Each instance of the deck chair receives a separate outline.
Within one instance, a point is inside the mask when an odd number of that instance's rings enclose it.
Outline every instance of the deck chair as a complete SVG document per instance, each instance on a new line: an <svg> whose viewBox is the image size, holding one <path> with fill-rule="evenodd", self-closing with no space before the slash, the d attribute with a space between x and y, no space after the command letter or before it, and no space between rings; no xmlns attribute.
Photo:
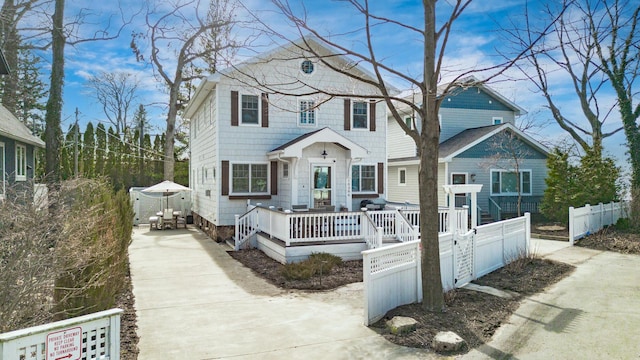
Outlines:
<svg viewBox="0 0 640 360"><path fill-rule="evenodd" d="M162 220L162 225L163 229L167 227L171 228L175 228L173 221L173 209L164 209Z"/></svg>

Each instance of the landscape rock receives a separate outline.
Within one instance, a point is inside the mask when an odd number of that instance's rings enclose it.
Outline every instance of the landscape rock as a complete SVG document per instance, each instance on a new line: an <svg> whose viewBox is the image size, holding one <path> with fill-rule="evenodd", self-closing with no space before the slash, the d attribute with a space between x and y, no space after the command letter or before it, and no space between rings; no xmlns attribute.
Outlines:
<svg viewBox="0 0 640 360"><path fill-rule="evenodd" d="M466 344L465 340L455 333L451 331L441 331L436 334L432 341L432 347L435 351L440 352L455 352L459 351L464 348Z"/></svg>
<svg viewBox="0 0 640 360"><path fill-rule="evenodd" d="M387 329L394 335L400 335L408 333L414 331L416 328L417 321L415 319L408 317L396 316L386 322Z"/></svg>

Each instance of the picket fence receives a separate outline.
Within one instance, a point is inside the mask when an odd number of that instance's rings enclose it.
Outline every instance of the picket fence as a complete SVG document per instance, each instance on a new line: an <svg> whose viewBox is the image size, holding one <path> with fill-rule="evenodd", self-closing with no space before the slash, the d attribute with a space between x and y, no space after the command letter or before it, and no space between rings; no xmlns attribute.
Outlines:
<svg viewBox="0 0 640 360"><path fill-rule="evenodd" d="M597 205L593 205L588 204L579 208L569 207L569 240L572 246L576 240L599 231L605 227L615 224L619 219L628 217L629 209L629 202L613 202L606 204L601 203Z"/></svg>
<svg viewBox="0 0 640 360"><path fill-rule="evenodd" d="M38 360L61 359L79 359L84 360L97 359L120 360L120 318L123 311L118 308L47 324L0 334L0 360Z"/></svg>
<svg viewBox="0 0 640 360"><path fill-rule="evenodd" d="M520 257L528 255L530 239L530 214L521 217L479 226L466 233L452 232L439 234L440 262L442 284L445 291L464 286L471 281L499 268ZM399 306L422 301L421 260L420 240L363 251L363 274L365 305L364 322L367 326L379 320L390 310Z"/></svg>

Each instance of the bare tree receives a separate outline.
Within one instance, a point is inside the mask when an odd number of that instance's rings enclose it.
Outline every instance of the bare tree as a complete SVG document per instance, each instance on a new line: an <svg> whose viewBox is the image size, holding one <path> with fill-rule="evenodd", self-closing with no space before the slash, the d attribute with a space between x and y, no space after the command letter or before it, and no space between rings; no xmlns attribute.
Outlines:
<svg viewBox="0 0 640 360"><path fill-rule="evenodd" d="M139 81L134 75L124 72L116 72L110 73L106 72L102 72L97 75L92 76L88 81L86 86L92 89L95 97L102 107L103 111L109 122L115 126L115 131L120 134L133 125L129 123L129 114L132 110L133 102L136 100Z"/></svg>
<svg viewBox="0 0 640 360"><path fill-rule="evenodd" d="M423 308L428 311L443 311L444 301L440 270L438 235L438 199L437 194L438 176L438 153L440 129L438 118L439 107L444 98L454 90L477 86L493 79L502 74L520 58L528 48L498 64L457 71L451 74L452 81L438 88L438 83L445 74L445 55L454 24L470 5L473 0L456 0L442 6L449 10L444 17L436 19L436 0L423 0L421 17L424 21L417 27L403 21L401 16L394 18L374 13L369 6L374 2L353 0L343 1L355 11L353 19L362 19L353 31L346 31L342 35L323 33L308 22L306 13L297 12L287 0L272 0L277 8L294 26L302 40L298 41L285 38L267 24L263 24L271 34L296 46L305 54L331 70L349 77L355 81L370 85L376 89L376 93L359 95L360 97L384 102L399 125L415 142L420 160L419 174L420 226L422 246L422 272ZM422 72L417 79L408 71L399 70L377 52L375 33L379 33L384 26L384 33L406 32L402 35L417 39L415 51L422 53ZM287 85L298 90L301 84L309 89L309 94L323 94L326 98L343 97L354 97L352 89L315 88L300 78L287 84L265 84L265 80L254 76L250 81L276 93L291 95L301 95L293 90L286 94ZM389 79L403 82L418 93L416 101L392 92ZM409 128L406 124L401 112L404 107L415 113L421 126ZM313 45L314 41L335 50L338 54L327 54ZM373 79L355 68L359 64L372 69ZM363 46L361 51L354 49L352 39L357 36ZM472 74L483 74L484 80L477 80ZM340 56L352 60L350 62L339 61ZM259 16L255 16L255 22L261 21Z"/></svg>
<svg viewBox="0 0 640 360"><path fill-rule="evenodd" d="M165 146L164 147L164 178L170 180L174 179L174 156L176 121L179 112L189 100L189 95L184 96L185 85L189 85L193 80L203 78L203 71L215 72L218 61L218 54L225 51L231 51L238 46L230 37L231 30L235 22L233 15L235 7L230 0L210 0L204 3L199 0L179 0L167 7L166 2L149 3L146 15L147 32L134 34L131 44L132 49L139 61L149 61L153 67L154 73L165 85L169 95Z"/></svg>
<svg viewBox="0 0 640 360"><path fill-rule="evenodd" d="M571 136L580 146L585 151L602 148L602 140L620 131L623 127L618 127L608 132L603 132L603 127L617 104L604 104L602 97L608 88L605 74L600 71L597 61L597 39L591 36L591 30L586 19L580 16L581 11L566 11L559 21L555 22L553 32L538 46L532 47L526 57L527 61L520 65L520 70L531 81L544 97L548 108L557 124ZM570 111L561 108L558 94L567 82L556 80L559 74L567 78L579 103L583 116L578 118L566 114ZM535 27L538 20L527 17L527 29L513 38L520 43L532 43L539 35ZM559 11L550 6L546 8L547 16L552 19L557 16L557 12L565 9L569 4L573 5L568 9L577 10L572 0L566 0Z"/></svg>
<svg viewBox="0 0 640 360"><path fill-rule="evenodd" d="M557 23L551 36L529 53L527 58L534 71L528 67L522 69L544 96L555 120L587 153L595 149L601 157L602 140L624 129L627 140L632 169L632 192L636 193L635 200L640 194L640 128L638 122L640 114L640 104L633 103L639 93L634 83L639 74L640 64L639 46L640 36L637 26L640 19L640 5L633 1L619 0L608 1L566 0L567 11L547 7L547 16L556 18L560 12L564 12ZM569 119L563 112L558 104L558 87L553 85L549 76L559 70L568 77L587 123L580 119ZM513 37L521 43L529 43L538 33L534 28L535 19L530 19L525 30ZM623 124L606 133L603 127L617 107ZM615 94L615 101L610 104L603 104L607 94ZM635 217L640 219L640 203L634 206Z"/></svg>

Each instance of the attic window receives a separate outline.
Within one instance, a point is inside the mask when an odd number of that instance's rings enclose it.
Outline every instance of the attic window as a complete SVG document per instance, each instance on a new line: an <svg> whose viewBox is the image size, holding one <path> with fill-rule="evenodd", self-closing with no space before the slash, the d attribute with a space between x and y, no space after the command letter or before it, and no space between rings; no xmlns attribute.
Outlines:
<svg viewBox="0 0 640 360"><path fill-rule="evenodd" d="M304 60L301 65L301 71L306 74L312 74L314 70L314 65L312 61L308 60Z"/></svg>

